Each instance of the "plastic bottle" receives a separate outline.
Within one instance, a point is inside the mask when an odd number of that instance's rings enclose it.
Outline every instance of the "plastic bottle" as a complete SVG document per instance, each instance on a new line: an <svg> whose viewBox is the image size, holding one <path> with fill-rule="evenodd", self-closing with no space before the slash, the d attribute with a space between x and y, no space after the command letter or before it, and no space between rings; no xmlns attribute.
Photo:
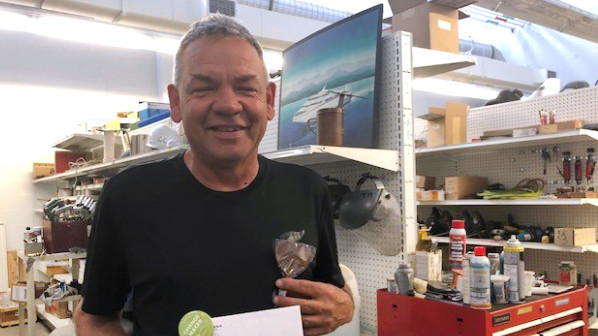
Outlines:
<svg viewBox="0 0 598 336"><path fill-rule="evenodd" d="M490 273L490 262L486 255L485 247L481 246L477 246L474 250L475 256L471 259L470 268L470 305L472 308L485 309L491 308Z"/></svg>
<svg viewBox="0 0 598 336"><path fill-rule="evenodd" d="M465 224L463 220L452 220L452 227L449 233L449 248L450 252L449 259L451 263L451 270L462 270L462 262L466 253L466 232L464 228Z"/></svg>
<svg viewBox="0 0 598 336"><path fill-rule="evenodd" d="M504 254L504 275L509 276L509 286L508 301L512 303L516 303L521 301L520 288L523 284L522 280L523 276L520 271L520 263L524 249L519 240L513 235L512 235L503 250Z"/></svg>

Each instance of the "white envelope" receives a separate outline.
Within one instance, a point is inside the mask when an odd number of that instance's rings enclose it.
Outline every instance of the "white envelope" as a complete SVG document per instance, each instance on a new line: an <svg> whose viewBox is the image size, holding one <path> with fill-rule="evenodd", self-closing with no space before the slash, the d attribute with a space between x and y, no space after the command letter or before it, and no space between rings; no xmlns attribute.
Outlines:
<svg viewBox="0 0 598 336"><path fill-rule="evenodd" d="M300 308L299 306L293 306L289 307L277 308L253 312L211 318L215 329L213 336L236 336L240 335L247 336L303 336Z"/></svg>

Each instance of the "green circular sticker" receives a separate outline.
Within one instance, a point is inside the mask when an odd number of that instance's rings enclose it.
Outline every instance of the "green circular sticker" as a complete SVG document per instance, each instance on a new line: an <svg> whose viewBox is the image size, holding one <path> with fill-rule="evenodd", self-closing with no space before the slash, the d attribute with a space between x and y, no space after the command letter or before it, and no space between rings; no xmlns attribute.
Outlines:
<svg viewBox="0 0 598 336"><path fill-rule="evenodd" d="M196 311L191 311L184 315L180 321L178 326L179 336L212 336L214 329L213 324L211 318L208 314L204 312L199 310L194 310Z"/></svg>

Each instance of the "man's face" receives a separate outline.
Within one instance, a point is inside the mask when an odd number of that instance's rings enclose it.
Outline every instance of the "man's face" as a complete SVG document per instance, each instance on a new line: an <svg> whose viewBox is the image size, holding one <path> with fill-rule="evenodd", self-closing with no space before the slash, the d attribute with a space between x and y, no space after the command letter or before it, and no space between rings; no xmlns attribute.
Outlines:
<svg viewBox="0 0 598 336"><path fill-rule="evenodd" d="M256 156L259 143L265 133L267 122L274 117L274 104L275 84L267 83L263 63L257 52L248 42L234 38L215 39L207 38L198 38L187 46L182 56L182 69L179 87L169 86L168 90L171 103L172 119L177 122L182 120L185 133L193 151L200 155L200 159L213 163L235 164Z"/></svg>

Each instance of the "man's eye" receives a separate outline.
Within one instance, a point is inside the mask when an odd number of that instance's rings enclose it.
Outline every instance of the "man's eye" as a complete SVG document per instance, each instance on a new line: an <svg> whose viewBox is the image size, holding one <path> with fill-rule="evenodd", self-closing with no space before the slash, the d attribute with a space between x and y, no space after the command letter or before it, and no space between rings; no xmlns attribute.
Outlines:
<svg viewBox="0 0 598 336"><path fill-rule="evenodd" d="M200 88L195 88L191 91L196 92L206 92L211 90L211 88L207 87L198 87Z"/></svg>
<svg viewBox="0 0 598 336"><path fill-rule="evenodd" d="M252 92L256 92L258 91L257 88L253 87L243 87L239 88L241 91Z"/></svg>

